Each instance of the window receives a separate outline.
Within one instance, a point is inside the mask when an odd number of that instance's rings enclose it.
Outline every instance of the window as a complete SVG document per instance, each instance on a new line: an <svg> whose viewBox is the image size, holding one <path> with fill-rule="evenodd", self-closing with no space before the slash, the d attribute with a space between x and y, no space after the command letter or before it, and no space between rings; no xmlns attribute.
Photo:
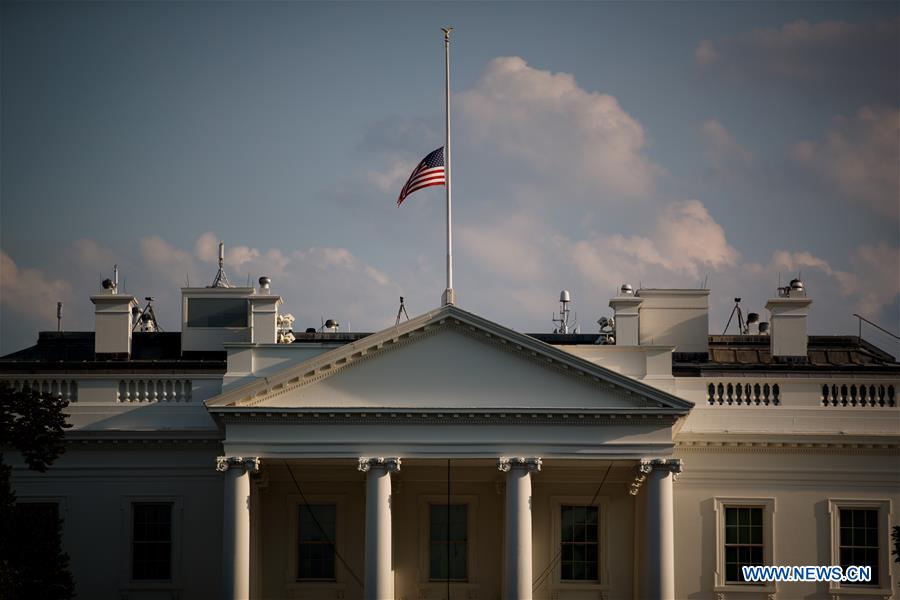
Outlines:
<svg viewBox="0 0 900 600"><path fill-rule="evenodd" d="M714 592L733 592L776 593L778 585L774 582L748 582L744 580L742 568L746 566L769 566L775 564L774 544L775 500L771 498L715 498L714 507L716 518L716 563Z"/></svg>
<svg viewBox="0 0 900 600"><path fill-rule="evenodd" d="M867 582L829 582L829 589L834 593L838 590L855 589L860 593L889 597L896 584L891 574L889 544L889 524L892 520L891 511L891 501L887 499L828 499L828 508L831 524L831 564L844 567L853 566L867 566L871 568L871 580Z"/></svg>
<svg viewBox="0 0 900 600"><path fill-rule="evenodd" d="M467 577L468 550L467 546L468 532L468 506L464 504L450 505L441 505L431 504L430 508L429 523L430 550L429 555L429 579L434 580L447 580L466 581Z"/></svg>
<svg viewBox="0 0 900 600"><path fill-rule="evenodd" d="M247 300L242 298L188 298L187 327L203 328L224 327L248 327L248 309Z"/></svg>
<svg viewBox="0 0 900 600"><path fill-rule="evenodd" d="M309 505L299 505L298 524L299 535L298 558L298 579L335 580L335 551L334 544L336 537L336 523L337 507L333 504Z"/></svg>
<svg viewBox="0 0 900 600"><path fill-rule="evenodd" d="M599 508L595 506L574 506L562 505L561 510L561 545L560 549L561 581L597 581L599 577Z"/></svg>
<svg viewBox="0 0 900 600"><path fill-rule="evenodd" d="M877 585L879 581L879 536L878 525L879 517L877 508L839 508L839 551L840 565L845 568L849 566L870 566L872 570L872 579L866 585Z"/></svg>
<svg viewBox="0 0 900 600"><path fill-rule="evenodd" d="M132 580L172 580L172 502L134 502L132 506Z"/></svg>
<svg viewBox="0 0 900 600"><path fill-rule="evenodd" d="M730 583L746 583L743 577L742 567L764 565L763 520L763 507L725 506L725 582Z"/></svg>

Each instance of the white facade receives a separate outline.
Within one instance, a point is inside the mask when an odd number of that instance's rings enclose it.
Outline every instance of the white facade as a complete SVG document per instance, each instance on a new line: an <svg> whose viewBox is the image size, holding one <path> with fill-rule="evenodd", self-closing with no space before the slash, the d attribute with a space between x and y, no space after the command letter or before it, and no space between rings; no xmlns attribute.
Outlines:
<svg viewBox="0 0 900 600"><path fill-rule="evenodd" d="M180 340L188 354L143 360L137 346L116 350L118 360L42 361L40 347L1 359L0 377L66 396L71 400L68 451L43 475L16 465L14 481L20 501L58 501L78 593L84 598L325 598L608 599L895 598L900 572L890 558L889 531L900 496L900 413L894 393L900 381L900 365L861 341L831 340L825 351L803 334L804 355L781 361L775 338L707 336L707 290L643 290L611 300L623 332L617 345L597 345L585 336L528 336L449 305L369 336L313 334L289 344L273 344L280 298L245 288L185 289L183 324L190 331L189 298L244 298L247 302L246 326L198 327ZM733 581L730 557L752 553L751 565L840 565L848 547L840 534L857 515L878 534L860 546L877 564L877 584L795 583L746 584ZM163 540L140 540L139 511L162 506ZM99 320L95 344L126 335ZM750 542L734 543L733 532L745 516ZM67 339L47 334L46 344L66 345ZM156 562L143 559L144 544L152 546ZM164 339L134 335L134 344Z"/></svg>

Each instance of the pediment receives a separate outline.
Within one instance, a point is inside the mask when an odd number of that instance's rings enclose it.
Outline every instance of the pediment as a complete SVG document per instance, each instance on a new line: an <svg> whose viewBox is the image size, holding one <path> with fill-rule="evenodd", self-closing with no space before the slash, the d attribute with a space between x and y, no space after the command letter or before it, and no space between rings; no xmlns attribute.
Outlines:
<svg viewBox="0 0 900 600"><path fill-rule="evenodd" d="M452 306L448 306L333 350L207 401L207 406L217 408L335 410L395 409L400 410L555 411L653 412L674 415L687 413L693 404Z"/></svg>

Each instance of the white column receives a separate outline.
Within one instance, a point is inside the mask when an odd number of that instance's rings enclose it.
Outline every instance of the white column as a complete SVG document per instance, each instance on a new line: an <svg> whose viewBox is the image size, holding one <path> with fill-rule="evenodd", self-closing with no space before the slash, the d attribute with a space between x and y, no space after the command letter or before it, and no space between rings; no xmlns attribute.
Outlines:
<svg viewBox="0 0 900 600"><path fill-rule="evenodd" d="M506 473L505 540L505 597L520 600L532 600L532 555L531 472L540 470L542 462L540 458L502 457L498 461L498 469Z"/></svg>
<svg viewBox="0 0 900 600"><path fill-rule="evenodd" d="M225 473L223 523L223 560L222 599L227 600L246 600L250 597L250 488L249 473L259 471L259 459L255 457L218 457L216 467L218 471Z"/></svg>
<svg viewBox="0 0 900 600"><path fill-rule="evenodd" d="M643 596L649 600L675 600L675 565L673 483L675 476L682 471L682 463L680 459L655 459L641 461L640 472L646 478L643 484L645 497L646 517L644 529L644 561L641 578L644 585Z"/></svg>
<svg viewBox="0 0 900 600"><path fill-rule="evenodd" d="M364 600L394 600L394 595L392 562L391 473L400 471L400 458L375 457L373 458L359 458L359 470L367 474L366 509Z"/></svg>

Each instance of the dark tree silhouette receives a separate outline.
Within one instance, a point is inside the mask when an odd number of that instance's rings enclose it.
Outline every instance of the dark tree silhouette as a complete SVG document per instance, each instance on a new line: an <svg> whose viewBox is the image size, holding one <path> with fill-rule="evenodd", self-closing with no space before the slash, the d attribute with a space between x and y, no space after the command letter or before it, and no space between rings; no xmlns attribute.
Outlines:
<svg viewBox="0 0 900 600"><path fill-rule="evenodd" d="M4 462L4 455L0 452L0 598L7 600L21 600L39 598L50 600L62 600L74 597L74 583L69 567L69 558L61 549L61 531L62 523L55 505L41 504L17 504L11 481L12 468ZM42 472L64 452L64 429L70 427L63 412L68 405L68 401L27 388L20 390L12 388L8 383L0 382L0 451L12 450L20 453L29 469Z"/></svg>

